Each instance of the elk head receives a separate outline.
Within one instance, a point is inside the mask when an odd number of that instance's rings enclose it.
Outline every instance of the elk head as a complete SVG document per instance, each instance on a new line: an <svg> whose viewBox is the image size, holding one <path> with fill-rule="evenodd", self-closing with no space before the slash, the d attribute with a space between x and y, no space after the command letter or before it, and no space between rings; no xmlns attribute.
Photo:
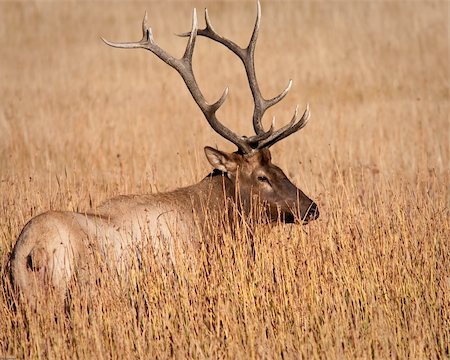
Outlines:
<svg viewBox="0 0 450 360"><path fill-rule="evenodd" d="M302 221L307 222L318 217L319 213L316 204L291 182L280 168L271 163L271 156L269 148L277 142L298 131L306 125L310 114L308 105L300 117L297 107L290 123L274 131L274 121L268 131L264 130L262 119L266 110L281 101L288 93L292 85L291 79L284 91L272 99L266 99L262 96L256 77L254 62L254 54L260 25L261 13L261 5L257 0L257 17L251 38L247 47L242 48L232 41L221 36L214 29L209 18L207 9L205 9L205 16L206 28L198 29L196 10L193 11L191 32L178 35L189 38L184 54L180 59L174 58L155 43L151 29L148 25L146 12L142 24L143 38L137 42L116 43L101 39L108 45L118 48L142 48L150 51L180 74L193 98L203 113L210 126L220 135L237 146L238 151L234 153L226 153L209 147L205 148L206 156L214 168L225 174L235 186L239 186L240 197L244 204L249 203L256 197L264 204L272 220L278 219L281 215L283 220L287 222ZM217 119L216 113L227 97L229 88L225 89L221 97L213 104L207 103L198 85L193 72L192 63L193 52L197 36L204 36L223 45L234 53L244 65L254 102L253 121L254 135L248 137L238 135L226 127Z"/></svg>
<svg viewBox="0 0 450 360"><path fill-rule="evenodd" d="M233 185L238 201L246 213L250 213L257 206L259 214L261 209L267 218L272 221L281 220L288 223L303 221L307 222L317 218L319 214L316 204L291 182L280 168L272 163L269 149L264 148L249 155L244 155L237 153L228 153L205 146L205 153L212 166L226 176Z"/></svg>

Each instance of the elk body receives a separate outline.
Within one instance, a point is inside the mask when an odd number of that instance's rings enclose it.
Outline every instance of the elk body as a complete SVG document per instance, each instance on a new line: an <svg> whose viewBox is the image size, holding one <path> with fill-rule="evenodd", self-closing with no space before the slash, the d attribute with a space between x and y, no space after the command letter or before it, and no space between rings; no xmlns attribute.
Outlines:
<svg viewBox="0 0 450 360"><path fill-rule="evenodd" d="M180 36L190 37L182 59L176 59L159 47L155 42L145 14L142 26L144 36L140 42L114 43L104 40L110 46L121 48L141 48L149 50L166 63L178 71L209 124L217 133L237 146L238 150L233 153L228 153L205 146L205 154L214 170L199 183L167 193L144 195L125 195L108 200L92 213L60 212L50 211L37 216L29 221L22 231L14 247L11 259L11 274L14 285L31 301L35 300L35 295L44 288L64 294L70 281L74 276L89 277L88 265L96 255L124 270L133 257L146 255L141 253L147 243L158 253L167 252L171 255L176 245L187 252L197 249L215 226L233 227L237 213L250 216L254 208L258 208L261 222L274 222L305 223L318 217L317 205L290 181L280 168L272 163L269 147L304 127L309 117L309 108L300 116L296 110L292 120L285 126L275 131L273 123L269 130L263 130L262 119L265 111L283 99L290 89L292 81L280 95L268 100L262 97L256 78L254 64L254 52L260 24L260 5L258 1L256 22L248 47L243 49L214 30L205 9L206 28L198 30L196 13L194 9L191 31ZM225 46L239 57L245 68L254 101L253 126L256 134L248 137L238 135L218 121L216 113L227 97L228 88L217 102L208 105L198 86L192 70L192 56L197 36L204 36Z"/></svg>

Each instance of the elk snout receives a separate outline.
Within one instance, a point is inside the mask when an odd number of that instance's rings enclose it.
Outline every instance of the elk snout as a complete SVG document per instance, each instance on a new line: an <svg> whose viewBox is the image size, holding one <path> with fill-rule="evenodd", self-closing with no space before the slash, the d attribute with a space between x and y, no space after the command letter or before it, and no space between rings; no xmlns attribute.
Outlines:
<svg viewBox="0 0 450 360"><path fill-rule="evenodd" d="M309 221L316 220L319 216L319 212L317 204L314 202L312 202L305 217L305 221Z"/></svg>

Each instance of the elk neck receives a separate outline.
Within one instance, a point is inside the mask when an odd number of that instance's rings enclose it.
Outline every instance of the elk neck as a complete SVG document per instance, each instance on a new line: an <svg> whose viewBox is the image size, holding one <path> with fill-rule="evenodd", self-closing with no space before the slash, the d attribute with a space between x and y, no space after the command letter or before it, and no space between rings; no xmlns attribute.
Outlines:
<svg viewBox="0 0 450 360"><path fill-rule="evenodd" d="M225 220L230 221L233 206L235 202L236 192L234 183L230 180L226 174L218 170L214 170L199 182L193 185L175 190L178 200L185 198L184 205L190 207L198 220L203 223L207 220L211 220L215 223Z"/></svg>

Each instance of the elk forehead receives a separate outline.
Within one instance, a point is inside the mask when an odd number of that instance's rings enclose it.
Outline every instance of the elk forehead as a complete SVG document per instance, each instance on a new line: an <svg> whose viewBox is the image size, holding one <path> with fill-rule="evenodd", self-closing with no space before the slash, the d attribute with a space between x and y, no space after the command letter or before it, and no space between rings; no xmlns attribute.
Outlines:
<svg viewBox="0 0 450 360"><path fill-rule="evenodd" d="M248 155L244 155L244 159L245 158L250 162L256 162L262 164L269 164L271 161L272 157L269 149L267 148L262 148L264 149L256 150L252 153Z"/></svg>
<svg viewBox="0 0 450 360"><path fill-rule="evenodd" d="M267 147L263 149L255 150L250 154L241 155L236 153L232 154L236 157L237 166L241 175L241 182L246 178L251 183L262 177L269 179L274 182L273 185L289 185L296 189L296 187L292 184L284 173L279 167L272 163L272 159L270 151Z"/></svg>
<svg viewBox="0 0 450 360"><path fill-rule="evenodd" d="M288 179L283 170L276 165L272 163L272 159L270 151L268 148L264 148L255 152L248 160L249 166L249 172L257 177L264 176L275 182L271 185L289 186L296 190L298 190L293 183Z"/></svg>
<svg viewBox="0 0 450 360"><path fill-rule="evenodd" d="M272 164L271 161L272 159L270 151L268 148L265 148L260 150L256 150L249 154L241 155L242 161L241 159L241 164L243 164L247 171L251 173L262 166L269 166Z"/></svg>

